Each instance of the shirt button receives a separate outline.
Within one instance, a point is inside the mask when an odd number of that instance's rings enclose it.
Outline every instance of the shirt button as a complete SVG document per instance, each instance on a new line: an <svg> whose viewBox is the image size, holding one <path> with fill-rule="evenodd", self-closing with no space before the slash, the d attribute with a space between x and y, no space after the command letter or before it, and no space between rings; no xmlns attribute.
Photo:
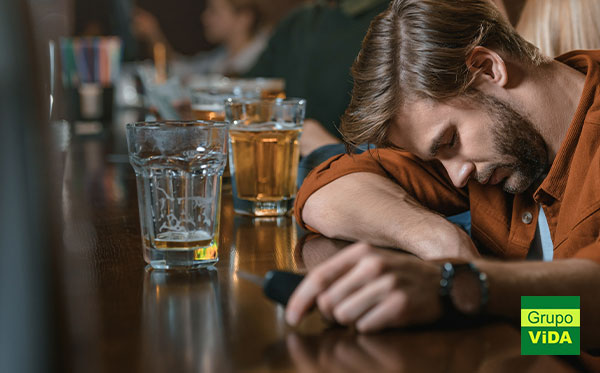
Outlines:
<svg viewBox="0 0 600 373"><path fill-rule="evenodd" d="M531 213L529 212L524 212L522 216L522 222L526 224L530 224L532 221L533 217Z"/></svg>

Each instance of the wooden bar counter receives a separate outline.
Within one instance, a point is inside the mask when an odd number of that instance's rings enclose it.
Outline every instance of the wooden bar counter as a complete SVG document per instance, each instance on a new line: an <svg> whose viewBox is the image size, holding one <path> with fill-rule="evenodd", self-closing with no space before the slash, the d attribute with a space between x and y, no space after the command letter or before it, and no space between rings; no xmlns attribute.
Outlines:
<svg viewBox="0 0 600 373"><path fill-rule="evenodd" d="M143 261L134 173L128 162L124 140L124 124L98 135L90 136L74 135L66 156L62 196L63 244L57 256L63 326L59 326L67 370L78 372L367 372L514 371L551 372L578 371L590 367L578 358L563 358L547 356L520 356L520 328L501 322L464 329L421 328L406 330L392 330L377 334L361 335L347 328L326 325L315 313L297 329L286 326L283 308L264 297L260 288L237 275L238 269L261 276L271 269L303 271L317 264L340 249L344 244L321 237L308 239L292 218L254 219L233 214L231 188L224 187L219 248L219 261L214 268L187 272L163 272L149 269Z"/></svg>

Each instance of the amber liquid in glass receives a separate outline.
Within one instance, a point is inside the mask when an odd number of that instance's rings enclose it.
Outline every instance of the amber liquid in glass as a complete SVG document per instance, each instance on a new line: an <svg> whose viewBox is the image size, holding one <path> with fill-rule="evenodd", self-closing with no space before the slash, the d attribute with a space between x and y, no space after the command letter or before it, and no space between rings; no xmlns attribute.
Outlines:
<svg viewBox="0 0 600 373"><path fill-rule="evenodd" d="M261 90L261 98L266 99L274 99L278 98L285 99L286 97L284 90L280 89L265 89Z"/></svg>
<svg viewBox="0 0 600 373"><path fill-rule="evenodd" d="M224 108L219 105L193 105L192 108L192 112L194 119L198 120L225 121L225 115Z"/></svg>
<svg viewBox="0 0 600 373"><path fill-rule="evenodd" d="M167 249L176 249L180 250L191 249L195 249L199 247L205 247L211 245L214 238L201 231L199 232L193 232L198 234L198 236L191 239L189 237L178 239L178 237L173 237L172 234L174 232L159 233L155 239L151 243L149 239L145 239L146 243L153 245L153 247L160 250Z"/></svg>
<svg viewBox="0 0 600 373"><path fill-rule="evenodd" d="M245 200L262 202L277 201L294 198L296 193L296 183L299 154L298 140L301 132L301 128L291 128L279 129L276 125L272 124L258 129L230 129L230 137L235 179L237 187L238 197Z"/></svg>

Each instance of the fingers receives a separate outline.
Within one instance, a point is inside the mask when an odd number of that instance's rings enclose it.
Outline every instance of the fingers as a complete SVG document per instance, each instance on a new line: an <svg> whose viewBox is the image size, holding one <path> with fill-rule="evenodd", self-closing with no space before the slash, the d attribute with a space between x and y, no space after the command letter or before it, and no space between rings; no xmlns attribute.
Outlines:
<svg viewBox="0 0 600 373"><path fill-rule="evenodd" d="M317 267L308 274L291 296L286 309L286 320L291 325L296 325L315 303L316 297L330 287L330 285L349 270L366 255L373 250L369 245L363 243L359 243L349 247Z"/></svg>
<svg viewBox="0 0 600 373"><path fill-rule="evenodd" d="M344 300L370 282L374 280L384 272L386 268L386 263L384 259L379 256L365 256L358 263L345 274L336 281L325 291L317 297L317 304L323 316L329 319L334 319L333 310L338 311L338 305ZM345 324L353 320L348 320L346 314L354 314L359 310L357 309L352 312L345 312L341 318L336 313L335 318L340 323ZM363 309L368 306L363 304L359 304L359 309ZM366 301L364 295L361 300Z"/></svg>
<svg viewBox="0 0 600 373"><path fill-rule="evenodd" d="M374 307L361 318L356 324L356 329L362 333L373 332L378 331L387 327L403 325L408 304L408 296L404 291L396 290L390 294L380 303Z"/></svg>
<svg viewBox="0 0 600 373"><path fill-rule="evenodd" d="M423 262L415 258L375 249L367 244L357 244L346 249L314 269L298 287L291 297L286 310L286 319L290 325L296 325L309 310L317 303L322 314L327 318L334 319L342 325L356 325L358 332L370 332L389 327L402 326L412 323L426 323L437 319L441 313L437 291L439 284L439 267L435 264Z"/></svg>
<svg viewBox="0 0 600 373"><path fill-rule="evenodd" d="M343 325L349 325L353 324L358 320L373 307L384 300L393 289L395 283L394 274L390 273L372 280L368 281L359 289L346 296L340 303L336 305L333 311L333 315L336 321Z"/></svg>

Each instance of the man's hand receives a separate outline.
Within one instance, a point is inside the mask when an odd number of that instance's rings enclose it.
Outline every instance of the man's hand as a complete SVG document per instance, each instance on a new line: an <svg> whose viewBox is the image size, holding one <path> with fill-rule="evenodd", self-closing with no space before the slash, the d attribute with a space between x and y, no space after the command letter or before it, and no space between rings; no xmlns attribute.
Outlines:
<svg viewBox="0 0 600 373"><path fill-rule="evenodd" d="M355 325L359 332L373 332L384 328L429 323L438 319L442 313L438 292L440 276L440 267L435 264L423 261L412 256L375 248L364 243L358 243L347 248L311 271L290 298L286 311L286 320L292 325L296 325L313 305L317 305L323 316L344 325Z"/></svg>
<svg viewBox="0 0 600 373"><path fill-rule="evenodd" d="M302 134L300 140L300 154L305 157L318 148L326 145L340 143L339 139L332 135L317 121L313 119L306 119L304 122Z"/></svg>

